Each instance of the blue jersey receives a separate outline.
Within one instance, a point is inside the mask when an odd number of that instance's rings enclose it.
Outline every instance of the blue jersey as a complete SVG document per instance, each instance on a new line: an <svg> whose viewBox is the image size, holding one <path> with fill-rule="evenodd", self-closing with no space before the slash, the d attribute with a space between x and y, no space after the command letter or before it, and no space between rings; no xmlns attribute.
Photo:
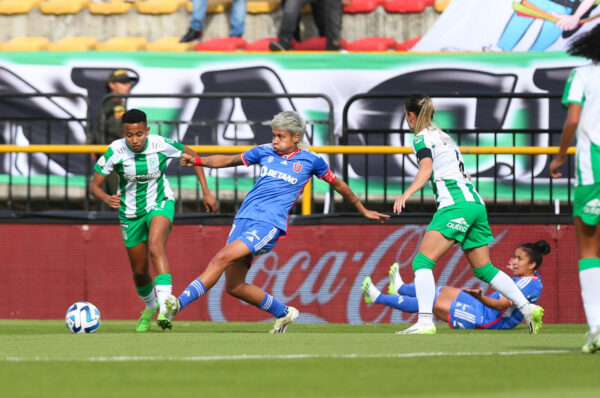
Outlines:
<svg viewBox="0 0 600 398"><path fill-rule="evenodd" d="M285 232L287 228L289 212L306 184L314 175L332 184L336 178L325 161L314 153L304 150L300 150L289 155L281 156L276 153L271 143L251 148L242 154L242 160L246 166L260 164L260 171L258 180L246 197L236 215L235 219L250 219L269 223Z"/></svg>
<svg viewBox="0 0 600 398"><path fill-rule="evenodd" d="M514 305L502 311L495 310L488 307L484 306L484 325L478 325L479 328L496 329L509 329L513 328L522 322L524 318L521 312ZM536 272L534 277L514 277L513 279L517 286L525 296L529 302L536 304L542 292L543 286L540 275ZM498 299L502 296L497 292L495 292L488 297Z"/></svg>

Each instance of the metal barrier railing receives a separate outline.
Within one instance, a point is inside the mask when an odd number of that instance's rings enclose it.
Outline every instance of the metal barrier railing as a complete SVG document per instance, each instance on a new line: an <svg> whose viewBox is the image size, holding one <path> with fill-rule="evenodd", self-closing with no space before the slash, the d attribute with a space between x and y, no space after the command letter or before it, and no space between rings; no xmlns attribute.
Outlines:
<svg viewBox="0 0 600 398"><path fill-rule="evenodd" d="M559 211L567 211L572 201L571 183L574 176L573 158L568 159L566 177L558 181L549 178L548 171L549 158L547 148L559 144L562 127L566 113L560 106L560 94L498 93L428 93L436 105L436 114L447 122L440 126L454 138L459 146L491 147L508 146L506 150L485 152L471 152L465 159L476 187L484 197L490 212L554 213L558 199ZM390 145L409 145L413 137L404 121L404 102L412 93L395 92L361 94L351 97L343 108L341 144L373 146ZM340 162L344 180L363 194L361 198L368 204L390 208L395 194L407 188L418 168L414 155L410 152L401 156L386 154L373 155L366 153L359 156L343 155ZM413 210L424 212L430 210L434 205L431 193L424 188L413 202ZM517 123L508 122L509 116L517 121L515 108L523 113ZM528 151L520 151L519 146L528 146Z"/></svg>

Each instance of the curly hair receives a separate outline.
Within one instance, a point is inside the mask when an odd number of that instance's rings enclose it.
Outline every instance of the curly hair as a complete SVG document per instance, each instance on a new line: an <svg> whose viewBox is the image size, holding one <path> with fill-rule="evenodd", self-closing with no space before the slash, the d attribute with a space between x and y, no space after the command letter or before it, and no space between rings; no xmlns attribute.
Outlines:
<svg viewBox="0 0 600 398"><path fill-rule="evenodd" d="M596 63L600 61L600 23L591 30L583 34L571 43L568 50L568 53L574 56L581 56L589 59Z"/></svg>

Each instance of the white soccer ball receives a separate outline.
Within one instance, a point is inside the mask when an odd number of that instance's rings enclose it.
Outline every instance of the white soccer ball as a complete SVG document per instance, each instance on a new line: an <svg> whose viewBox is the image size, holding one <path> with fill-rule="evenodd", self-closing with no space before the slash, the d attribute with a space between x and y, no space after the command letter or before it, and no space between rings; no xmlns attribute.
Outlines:
<svg viewBox="0 0 600 398"><path fill-rule="evenodd" d="M97 331L100 325L101 316L99 311L94 304L87 302L76 302L68 308L66 315L66 327L73 333L93 333Z"/></svg>

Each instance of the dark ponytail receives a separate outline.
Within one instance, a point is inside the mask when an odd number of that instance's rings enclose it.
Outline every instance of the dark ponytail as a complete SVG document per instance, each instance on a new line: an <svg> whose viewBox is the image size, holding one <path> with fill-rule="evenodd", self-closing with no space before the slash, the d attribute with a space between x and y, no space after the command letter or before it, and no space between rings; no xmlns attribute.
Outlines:
<svg viewBox="0 0 600 398"><path fill-rule="evenodd" d="M543 256L550 253L551 249L550 245L546 240L541 240L535 243L525 243L518 246L526 252L529 257L531 262L535 263L536 265L534 269L537 270L542 264Z"/></svg>

